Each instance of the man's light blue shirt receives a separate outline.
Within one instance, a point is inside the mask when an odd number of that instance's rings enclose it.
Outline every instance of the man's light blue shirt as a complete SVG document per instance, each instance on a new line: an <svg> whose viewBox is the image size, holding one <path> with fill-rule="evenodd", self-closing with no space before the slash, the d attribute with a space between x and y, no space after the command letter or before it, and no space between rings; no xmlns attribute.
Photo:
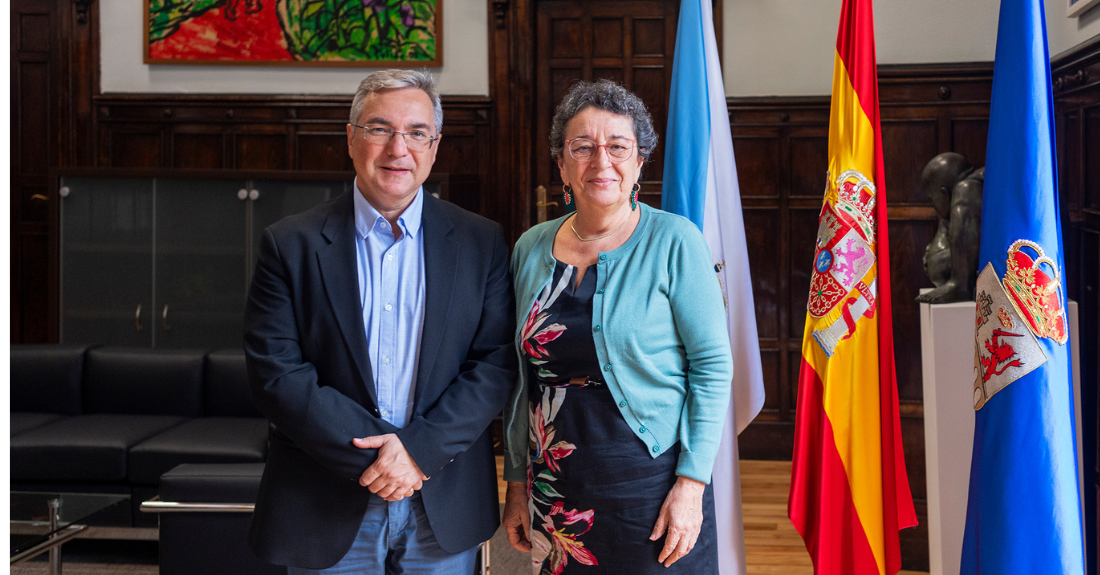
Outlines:
<svg viewBox="0 0 1100 575"><path fill-rule="evenodd" d="M354 192L357 268L364 326L380 416L386 421L402 429L411 415L422 331L425 294L424 247L421 231L424 188L418 191L413 201L397 219L401 238L396 238L390 223L366 200L355 183Z"/></svg>

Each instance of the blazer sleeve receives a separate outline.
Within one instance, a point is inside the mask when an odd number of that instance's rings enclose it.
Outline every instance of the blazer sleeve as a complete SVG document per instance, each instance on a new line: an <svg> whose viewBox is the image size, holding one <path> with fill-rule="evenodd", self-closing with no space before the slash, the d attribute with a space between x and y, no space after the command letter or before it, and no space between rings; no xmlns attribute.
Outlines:
<svg viewBox="0 0 1100 575"><path fill-rule="evenodd" d="M670 260L670 298L674 323L687 357L687 387L685 401L680 417L680 433L681 449L676 473L709 484L721 437L731 391L733 365L723 297L705 240L695 227L691 227L673 248Z"/></svg>
<svg viewBox="0 0 1100 575"><path fill-rule="evenodd" d="M295 311L290 265L283 261L275 236L265 229L245 311L245 349L252 397L258 409L285 435L313 459L343 477L356 480L377 456L377 450L356 448L351 442L353 438L393 433L397 428L375 416L359 403L331 386L321 385L315 365L303 357Z"/></svg>
<svg viewBox="0 0 1100 575"><path fill-rule="evenodd" d="M443 467L480 437L505 404L516 376L516 360L511 341L514 328L514 297L508 265L508 252L501 229L498 224L494 230L488 270L478 326L465 360L460 366L458 373L432 407L419 416L414 417L397 435L425 475L430 476Z"/></svg>

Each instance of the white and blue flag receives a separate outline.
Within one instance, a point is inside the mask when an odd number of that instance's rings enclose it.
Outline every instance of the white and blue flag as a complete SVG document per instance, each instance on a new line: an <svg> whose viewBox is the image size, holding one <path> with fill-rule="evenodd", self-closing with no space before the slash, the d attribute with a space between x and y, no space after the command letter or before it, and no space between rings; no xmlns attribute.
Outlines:
<svg viewBox="0 0 1100 575"><path fill-rule="evenodd" d="M713 476L719 550L720 574L725 575L742 575L746 573L737 438L759 412L764 402L764 390L747 249L730 127L714 29L710 0L683 0L680 10L674 60L667 130L661 209L688 217L701 229L707 241L725 299L734 366L731 401Z"/></svg>

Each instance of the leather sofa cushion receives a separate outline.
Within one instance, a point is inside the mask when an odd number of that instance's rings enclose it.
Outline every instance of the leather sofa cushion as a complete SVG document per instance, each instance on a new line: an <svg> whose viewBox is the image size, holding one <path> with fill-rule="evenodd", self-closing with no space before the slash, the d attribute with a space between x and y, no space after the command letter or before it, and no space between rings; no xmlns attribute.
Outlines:
<svg viewBox="0 0 1100 575"><path fill-rule="evenodd" d="M10 363L10 411L16 412L57 413L67 415L80 415L82 408L81 383L87 346L27 345L14 345L10 347Z"/></svg>
<svg viewBox="0 0 1100 575"><path fill-rule="evenodd" d="M188 421L181 425L140 442L130 450L129 471L129 481L133 484L156 485L163 474L183 463L245 463L264 462L268 433L268 421L261 418L238 418L206 417Z"/></svg>
<svg viewBox="0 0 1100 575"><path fill-rule="evenodd" d="M239 463L235 464L181 464L161 476L159 490L160 500L165 501L199 503L253 503L257 500L260 482L264 468L264 463Z"/></svg>
<svg viewBox="0 0 1100 575"><path fill-rule="evenodd" d="M11 413L11 436L13 437L18 434L44 425L63 418L64 416L52 413Z"/></svg>
<svg viewBox="0 0 1100 575"><path fill-rule="evenodd" d="M93 414L67 418L23 433L11 438L11 482L36 481L117 482L126 480L128 471L128 451L143 440L183 423L186 418L164 415Z"/></svg>
<svg viewBox="0 0 1100 575"><path fill-rule="evenodd" d="M262 417L251 398L244 352L239 350L221 350L209 353L206 357L206 365L204 377L204 408L206 416L243 417Z"/></svg>
<svg viewBox="0 0 1100 575"><path fill-rule="evenodd" d="M84 403L86 413L169 415L197 417L202 415L202 386L204 354L198 351L173 351L119 348L99 348L87 352Z"/></svg>

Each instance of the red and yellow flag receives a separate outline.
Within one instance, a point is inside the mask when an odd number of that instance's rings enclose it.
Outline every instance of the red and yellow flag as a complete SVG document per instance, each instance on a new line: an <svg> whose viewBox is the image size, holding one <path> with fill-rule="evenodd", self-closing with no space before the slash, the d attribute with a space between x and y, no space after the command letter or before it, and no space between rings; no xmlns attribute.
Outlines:
<svg viewBox="0 0 1100 575"><path fill-rule="evenodd" d="M917 525L903 458L892 342L888 240L871 0L843 0L835 58L829 132L829 173L819 224L803 343L791 488L787 513L804 540L818 575L892 575L900 569L899 529Z"/></svg>

